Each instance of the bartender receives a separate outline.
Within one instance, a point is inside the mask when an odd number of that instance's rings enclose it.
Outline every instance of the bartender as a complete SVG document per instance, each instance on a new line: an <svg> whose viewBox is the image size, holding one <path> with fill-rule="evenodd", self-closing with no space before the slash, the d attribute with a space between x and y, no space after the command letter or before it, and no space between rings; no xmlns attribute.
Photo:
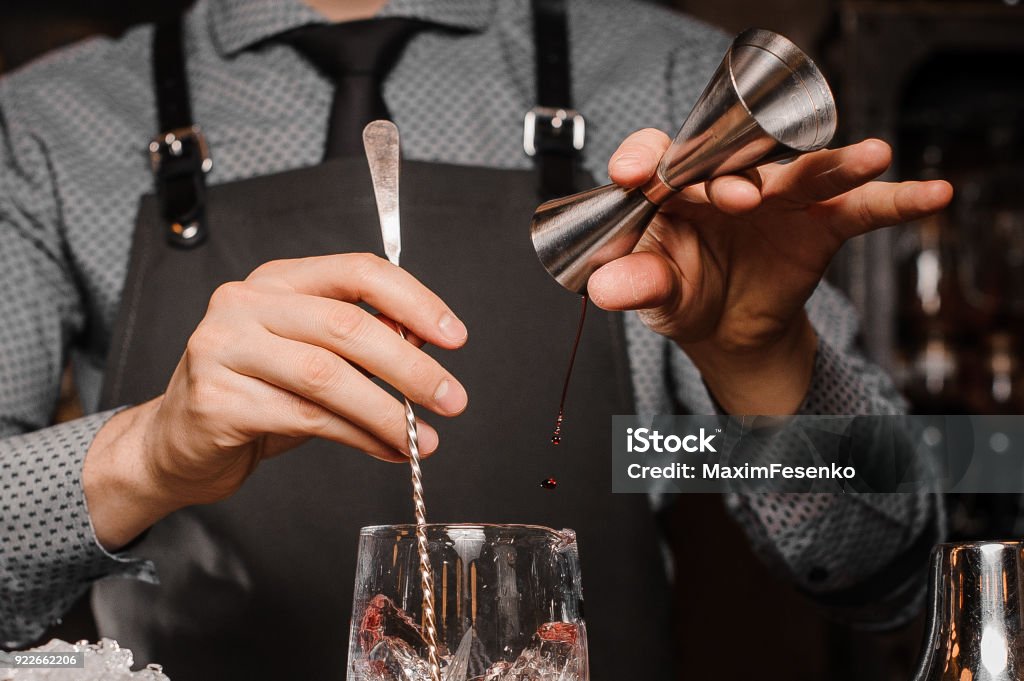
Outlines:
<svg viewBox="0 0 1024 681"><path fill-rule="evenodd" d="M538 196L581 187L605 174L623 186L639 186L654 173L658 159L728 46L727 37L693 20L641 2L536 0L200 0L181 21L137 28L118 40L97 39L63 50L0 81L0 462L5 540L0 553L0 639L9 646L29 644L93 583L93 607L100 629L178 679L343 678L358 527L411 520L406 470L379 463L407 460L403 408L384 383L420 404L419 442L424 454L430 520L525 522L576 528L582 551L593 679L665 676L674 657L667 622L667 581L647 498L609 493L607 419L614 413L893 413L902 406L888 379L853 350L856 325L848 304L819 280L834 253L850 237L937 212L951 200L949 184L873 182L890 164L889 147L874 139L688 189L665 207L634 253L600 269L588 289L598 310L589 318L558 454L546 442L578 304L540 268L526 233ZM918 594L916 572L937 532L935 500L923 494L821 499L733 495L728 502L761 554L805 590L825 598L854 592L875 617L896 617ZM396 121L403 134L403 269L384 261L359 134L366 121L385 115ZM530 158L523 150L523 113L546 104L581 111L587 138L570 183L556 160ZM62 369L70 356L88 416L49 426ZM556 456L573 462L572 472L553 493L537 488ZM393 332L393 321L411 331L411 344Z"/></svg>

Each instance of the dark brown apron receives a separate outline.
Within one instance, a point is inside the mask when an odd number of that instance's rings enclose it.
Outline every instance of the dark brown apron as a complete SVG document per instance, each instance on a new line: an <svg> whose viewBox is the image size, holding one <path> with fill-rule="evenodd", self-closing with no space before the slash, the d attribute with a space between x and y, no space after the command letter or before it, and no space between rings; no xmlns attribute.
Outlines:
<svg viewBox="0 0 1024 681"><path fill-rule="evenodd" d="M462 351L433 353L468 387L470 408L452 421L434 417L443 443L438 454L423 464L430 520L530 523L574 528L580 536L593 679L654 678L668 656L667 591L652 518L645 496L610 494L610 415L632 412L631 390L620 317L591 309L567 408L565 441L557 450L548 442L579 303L542 270L526 231L535 201L533 173L406 162L402 177L403 266L444 298L470 328L470 341ZM162 662L174 681L227 680L254 673L259 678L344 678L358 529L364 525L409 522L412 517L408 471L327 442L314 441L261 465L238 494L225 502L182 510L156 525L133 553L155 560L162 583L158 586L125 579L98 583L93 602L101 632L135 650L139 660ZM213 290L222 282L242 278L266 260L382 249L365 160L345 159L314 167L210 188L210 235L204 246L188 251L169 246L153 198L143 200L107 381L106 405L140 403L162 392ZM554 470L563 471L558 490L542 490L538 483Z"/></svg>
<svg viewBox="0 0 1024 681"><path fill-rule="evenodd" d="M431 418L442 438L439 453L423 464L428 515L431 522L527 523L576 529L580 541L593 681L671 676L668 587L653 518L645 495L612 495L610 457L611 415L634 411L621 316L590 309L568 404L563 444L557 448L548 443L580 303L546 274L532 249L527 229L537 198L534 173L409 162L402 169L403 266L441 296L470 328L470 341L457 352L430 351L463 382L470 396L470 408L458 419ZM260 679L344 679L358 532L365 525L412 522L408 467L383 463L338 445L316 440L260 465L238 494L221 503L184 509L156 524L131 553L156 561L160 585L122 579L103 580L94 589L93 604L100 632L131 648L140 662L160 662L174 681ZM156 199L142 200L104 387L103 406L140 403L162 393L216 286L243 278L265 261L334 253L383 252L366 160L353 158L325 162L319 166L211 187L207 196L208 237L200 247L186 250L170 245ZM543 490L538 483L558 471L559 489Z"/></svg>

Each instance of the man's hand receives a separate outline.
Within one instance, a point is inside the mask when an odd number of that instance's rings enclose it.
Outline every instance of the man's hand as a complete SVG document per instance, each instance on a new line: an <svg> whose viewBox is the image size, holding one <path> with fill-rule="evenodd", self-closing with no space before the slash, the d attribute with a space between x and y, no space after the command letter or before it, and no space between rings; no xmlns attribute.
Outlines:
<svg viewBox="0 0 1024 681"><path fill-rule="evenodd" d="M315 436L345 444L387 461L406 461L407 446L404 405L370 379L378 377L434 413L452 417L465 409L468 399L463 386L436 361L416 347L424 342L452 350L466 342L467 331L442 300L405 271L373 255L350 254L267 263L243 281L224 284L213 294L205 317L195 330L163 396L115 416L98 434L86 456L83 480L91 518L100 542L110 550L121 546L164 515L184 506L218 501L233 494L260 462ZM437 431L421 421L418 440L424 456L438 448ZM391 319L409 329L411 342L403 341L390 324ZM358 306L363 301L381 313L378 318Z"/></svg>
<svg viewBox="0 0 1024 681"><path fill-rule="evenodd" d="M868 140L852 146L808 154L791 163L766 165L746 176L724 176L699 186L689 187L665 204L633 253L608 264L592 275L587 288L596 305L609 310L636 309L649 328L674 340L692 358L718 402L733 414L788 414L796 410L806 395L814 362L816 339L803 308L836 252L846 240L879 228L917 219L942 210L952 198L952 187L944 181L890 183L871 181L889 168L892 150L881 140ZM658 161L671 141L663 132L647 128L630 136L610 159L609 170L612 180L625 187L641 186L655 173Z"/></svg>

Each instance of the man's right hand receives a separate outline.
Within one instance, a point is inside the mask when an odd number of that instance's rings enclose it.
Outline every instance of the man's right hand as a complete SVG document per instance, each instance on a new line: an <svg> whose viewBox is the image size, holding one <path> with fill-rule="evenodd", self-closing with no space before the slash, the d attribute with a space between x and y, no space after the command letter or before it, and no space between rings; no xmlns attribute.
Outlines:
<svg viewBox="0 0 1024 681"><path fill-rule="evenodd" d="M442 300L407 272L367 253L267 262L243 281L226 283L213 294L206 315L195 330L163 396L115 415L98 433L86 457L82 478L90 514L100 544L114 551L167 514L185 506L215 502L232 495L261 461L291 448L312 436L333 440L387 461L406 461L407 449L404 405L370 379L377 376L420 405L447 417L463 412L468 398L462 385L436 361L417 347L420 341L453 350L465 343L468 331ZM421 420L418 431L421 454L427 455L438 447L437 432ZM388 321L406 326L413 342L403 341ZM358 306L362 301L381 313L378 318Z"/></svg>

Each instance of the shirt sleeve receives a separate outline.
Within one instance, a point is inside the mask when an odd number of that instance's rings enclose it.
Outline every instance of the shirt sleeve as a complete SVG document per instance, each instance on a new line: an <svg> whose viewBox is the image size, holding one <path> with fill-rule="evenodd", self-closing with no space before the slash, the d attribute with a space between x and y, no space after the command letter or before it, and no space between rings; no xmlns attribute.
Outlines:
<svg viewBox="0 0 1024 681"><path fill-rule="evenodd" d="M85 326L82 300L60 230L60 204L47 159L46 147L29 126L14 123L3 106L3 91L0 87L0 642L9 648L36 639L79 597L93 580L113 574L151 574L151 565L106 553L98 543L87 512L81 482L82 463L89 446L111 412L100 414L49 428L57 398L67 347Z"/></svg>
<svg viewBox="0 0 1024 681"><path fill-rule="evenodd" d="M31 433L9 437L0 442L0 527L5 539L0 545L0 646L15 647L36 640L71 607L94 580L115 575L155 581L154 569L150 562L106 552L97 541L90 521L81 483L82 460L95 434L115 412L108 411Z"/></svg>
<svg viewBox="0 0 1024 681"><path fill-rule="evenodd" d="M884 628L899 625L917 613L925 596L928 559L932 545L943 540L945 521L941 495L929 490L915 493L854 493L841 495L801 493L727 493L725 503L747 535L758 555L771 567L838 618L864 628ZM807 415L899 415L905 410L905 402L883 370L867 361L854 347L858 330L857 317L850 303L826 283L822 283L807 304L807 313L818 334L819 343L811 384L799 413ZM678 401L691 413L710 413L718 411L692 363L680 352L674 352L670 362ZM873 438L891 435L860 428L855 446L859 451L873 451ZM786 452L776 450L773 455L784 458Z"/></svg>

